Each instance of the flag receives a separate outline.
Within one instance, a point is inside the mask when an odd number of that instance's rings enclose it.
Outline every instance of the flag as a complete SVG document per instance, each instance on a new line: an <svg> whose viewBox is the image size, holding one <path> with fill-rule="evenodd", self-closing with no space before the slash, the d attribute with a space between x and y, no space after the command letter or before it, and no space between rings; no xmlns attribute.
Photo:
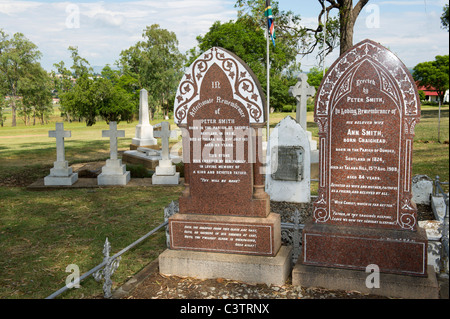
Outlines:
<svg viewBox="0 0 450 319"><path fill-rule="evenodd" d="M266 4L265 15L267 17L268 25L268 30L274 46L275 46L275 37L276 39L275 33L273 17L272 10L270 2L270 0L266 0Z"/></svg>

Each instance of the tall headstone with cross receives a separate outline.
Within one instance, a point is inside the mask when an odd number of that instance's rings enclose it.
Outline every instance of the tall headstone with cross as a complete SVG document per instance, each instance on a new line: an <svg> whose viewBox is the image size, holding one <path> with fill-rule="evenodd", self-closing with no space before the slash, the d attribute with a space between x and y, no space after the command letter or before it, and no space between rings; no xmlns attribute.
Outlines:
<svg viewBox="0 0 450 319"><path fill-rule="evenodd" d="M118 137L125 137L125 130L117 130L117 122L110 122L109 127L111 128L108 130L103 130L102 135L104 137L110 137L110 159L106 160L106 165L102 169L102 173L97 177L98 185L126 185L130 180L130 172L126 170L126 165L123 165L121 159L118 159Z"/></svg>
<svg viewBox="0 0 450 319"><path fill-rule="evenodd" d="M71 131L64 131L64 123L56 123L56 131L49 131L49 137L57 138L56 139L57 159L54 163L54 167L50 171L50 175L44 178L44 185L49 186L69 186L74 184L78 179L78 174L73 172L72 168L68 166L68 163L65 159L65 155L64 138L71 137Z"/></svg>
<svg viewBox="0 0 450 319"><path fill-rule="evenodd" d="M154 137L161 138L162 148L162 158L159 162L159 164L156 168L155 174L152 177L152 184L165 185L178 185L179 181L180 173L176 172L176 167L172 163L169 153L169 139L178 137L176 131L170 131L170 126L169 122L161 122L161 131L154 131Z"/></svg>
<svg viewBox="0 0 450 319"><path fill-rule="evenodd" d="M150 123L149 118L148 93L144 88L140 92L140 98L139 119L139 123L136 127L136 133L135 138L132 139L132 149L136 149L139 147L147 147L157 145L157 141L154 137L153 131L153 127Z"/></svg>

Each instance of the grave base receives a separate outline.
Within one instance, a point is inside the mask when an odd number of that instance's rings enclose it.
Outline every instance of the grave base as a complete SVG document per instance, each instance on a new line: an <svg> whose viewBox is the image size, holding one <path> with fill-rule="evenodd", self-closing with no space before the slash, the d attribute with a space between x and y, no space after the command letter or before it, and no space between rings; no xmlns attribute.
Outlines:
<svg viewBox="0 0 450 319"><path fill-rule="evenodd" d="M70 186L77 182L78 178L78 173L73 173L68 176L54 176L50 175L45 177L44 180L44 185L47 186Z"/></svg>
<svg viewBox="0 0 450 319"><path fill-rule="evenodd" d="M180 177L180 173L178 172L174 174L176 175L166 176L168 175L161 175L153 174L152 177L152 184L155 185L178 185L179 183Z"/></svg>
<svg viewBox="0 0 450 319"><path fill-rule="evenodd" d="M319 287L332 290L358 291L362 293L395 298L416 299L439 299L439 287L433 266L428 266L428 277L417 277L402 275L380 273L380 288L367 288L366 283L367 277L373 273L365 273L365 271L303 265L300 261L294 267L292 274L292 283L294 286L311 287Z"/></svg>
<svg viewBox="0 0 450 319"><path fill-rule="evenodd" d="M240 281L252 284L284 285L291 271L291 247L282 246L275 257L256 256L252 256L232 254L185 251L167 250L159 256L159 268L161 274L170 276L191 277L201 279L212 279L221 278Z"/></svg>
<svg viewBox="0 0 450 319"><path fill-rule="evenodd" d="M365 270L368 265L374 264L378 266L381 272L423 277L427 276L427 237L424 229L418 227L418 231L396 230L327 225L325 224L307 223L303 231L302 254L302 263L306 265L340 268L358 270Z"/></svg>
<svg viewBox="0 0 450 319"><path fill-rule="evenodd" d="M126 185L130 180L131 179L129 170L124 173L126 174L120 175L111 175L102 173L97 177L98 183L99 186L104 185Z"/></svg>

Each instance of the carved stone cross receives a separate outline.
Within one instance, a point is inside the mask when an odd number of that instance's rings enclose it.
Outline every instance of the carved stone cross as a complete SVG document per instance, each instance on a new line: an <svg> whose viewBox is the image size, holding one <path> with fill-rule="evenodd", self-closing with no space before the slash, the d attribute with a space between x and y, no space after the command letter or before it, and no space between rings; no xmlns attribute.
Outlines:
<svg viewBox="0 0 450 319"><path fill-rule="evenodd" d="M67 138L71 137L71 131L64 131L64 123L56 123L56 130L54 131L49 131L49 137L57 138L56 139L57 157L57 161L59 162L63 162L65 161L65 157L64 138L67 137Z"/></svg>
<svg viewBox="0 0 450 319"><path fill-rule="evenodd" d="M314 96L316 92L315 88L307 83L308 78L307 74L301 73L298 77L298 83L294 86L290 87L289 92L290 96L296 97L297 102L296 115L296 120L306 131L307 127L307 99Z"/></svg>
<svg viewBox="0 0 450 319"><path fill-rule="evenodd" d="M117 122L110 122L109 125L110 129L108 130L103 130L102 133L102 137L109 137L110 139L110 159L113 160L117 160L118 158L118 142L117 138L120 137L125 137L125 131L123 130L118 131L117 128Z"/></svg>
<svg viewBox="0 0 450 319"><path fill-rule="evenodd" d="M154 137L159 138L161 138L162 148L162 160L170 160L169 151L169 139L172 138L176 138L177 136L177 132L175 131L170 131L170 123L168 122L163 122L158 125L158 124L153 127L156 127L161 126L161 131L154 131Z"/></svg>

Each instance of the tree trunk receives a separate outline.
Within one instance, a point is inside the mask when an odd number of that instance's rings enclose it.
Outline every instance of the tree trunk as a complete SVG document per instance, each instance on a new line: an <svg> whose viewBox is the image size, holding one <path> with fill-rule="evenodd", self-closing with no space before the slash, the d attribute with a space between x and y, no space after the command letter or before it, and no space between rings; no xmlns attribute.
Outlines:
<svg viewBox="0 0 450 319"><path fill-rule="evenodd" d="M339 16L340 22L340 55L344 54L348 50L353 47L353 43L354 27L357 19L360 13L363 8L370 0L359 0L357 4L353 8L353 0L339 0L339 8L340 12Z"/></svg>
<svg viewBox="0 0 450 319"><path fill-rule="evenodd" d="M340 8L339 18L340 20L340 55L344 54L347 51L353 46L353 30L355 18L354 20L353 16L353 0L342 0L342 4Z"/></svg>

